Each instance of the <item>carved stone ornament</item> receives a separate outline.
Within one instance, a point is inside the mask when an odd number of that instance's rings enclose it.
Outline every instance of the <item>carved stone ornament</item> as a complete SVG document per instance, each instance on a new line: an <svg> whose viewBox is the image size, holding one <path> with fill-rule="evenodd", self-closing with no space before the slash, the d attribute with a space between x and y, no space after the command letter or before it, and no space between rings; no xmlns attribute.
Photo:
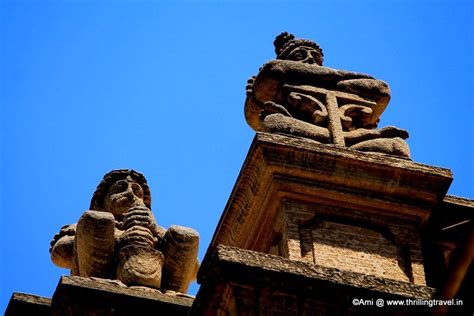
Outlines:
<svg viewBox="0 0 474 316"><path fill-rule="evenodd" d="M257 75L250 78L247 83L247 96L245 106L245 116L249 125L256 131L284 134L307 138L326 144L332 144L361 151L374 152L409 158L409 147L404 140L408 138L408 132L392 126L377 129L377 124L390 99L390 91L387 84L366 74L334 69L322 66L323 58L322 49L313 41L297 39L291 34L284 32L276 37L274 42L277 59L264 64Z"/></svg>
<svg viewBox="0 0 474 316"><path fill-rule="evenodd" d="M191 281L195 279L199 264L197 258L199 235L194 229L177 226L172 226L167 230L157 225L151 210L151 195L145 177L136 171L124 169L114 170L106 174L98 186L91 200L90 210L84 212L76 224L63 226L58 234L52 240L50 250L52 261L60 267L71 269L71 274L77 276L116 279L129 286L135 285L150 287L163 290L186 293Z"/></svg>

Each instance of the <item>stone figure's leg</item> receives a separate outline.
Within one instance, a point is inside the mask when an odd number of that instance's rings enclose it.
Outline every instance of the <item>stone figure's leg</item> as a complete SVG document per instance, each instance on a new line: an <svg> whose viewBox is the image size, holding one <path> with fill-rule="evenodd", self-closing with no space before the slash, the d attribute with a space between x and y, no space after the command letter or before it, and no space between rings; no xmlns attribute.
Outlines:
<svg viewBox="0 0 474 316"><path fill-rule="evenodd" d="M328 143L330 140L330 134L327 128L318 126L277 113L275 114L271 114L266 117L265 118L262 125L263 126L262 130L269 133L274 133L291 135L303 137L308 138L321 143Z"/></svg>
<svg viewBox="0 0 474 316"><path fill-rule="evenodd" d="M66 225L62 227L59 233L55 234L50 244L50 248L51 258L54 264L60 267L65 268L72 269L73 263L73 251L74 241L76 230L76 224L72 224L70 225Z"/></svg>
<svg viewBox="0 0 474 316"><path fill-rule="evenodd" d="M347 146L351 146L361 142L374 139L385 138L394 138L398 137L404 139L408 139L409 135L407 131L396 127L391 126L387 126L379 129L371 129L359 128L348 132L344 132L344 137Z"/></svg>
<svg viewBox="0 0 474 316"><path fill-rule="evenodd" d="M74 240L75 236L64 236L56 242L51 251L51 258L54 264L60 267L65 268L71 269L72 267L73 248Z"/></svg>
<svg viewBox="0 0 474 316"><path fill-rule="evenodd" d="M186 293L189 285L196 277L197 267L197 259L199 239L198 233L194 229L178 226L171 226L167 231L162 241L161 248L165 258L165 262L163 268L161 288L165 290L170 290L183 293Z"/></svg>
<svg viewBox="0 0 474 316"><path fill-rule="evenodd" d="M383 81L374 79L352 79L348 80L339 81L337 85L338 90L347 92L355 94L359 96L368 98L373 100L380 104L385 108L388 103L390 99L390 90L388 84Z"/></svg>
<svg viewBox="0 0 474 316"><path fill-rule="evenodd" d="M115 278L115 269L113 269L113 263L115 244L114 232L115 230L115 220L111 213L95 211L86 211L78 221L75 239L75 259L77 266L77 275L87 277Z"/></svg>
<svg viewBox="0 0 474 316"><path fill-rule="evenodd" d="M364 141L351 146L350 148L353 149L368 152L374 152L383 153L387 154L401 157L410 158L410 153L408 145L403 139L399 137L393 138L382 138Z"/></svg>

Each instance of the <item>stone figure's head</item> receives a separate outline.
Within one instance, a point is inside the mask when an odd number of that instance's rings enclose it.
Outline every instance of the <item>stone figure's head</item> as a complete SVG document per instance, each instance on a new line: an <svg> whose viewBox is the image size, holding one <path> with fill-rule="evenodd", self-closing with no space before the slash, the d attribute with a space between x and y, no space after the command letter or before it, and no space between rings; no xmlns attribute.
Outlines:
<svg viewBox="0 0 474 316"><path fill-rule="evenodd" d="M284 32L277 36L274 42L275 50L278 59L297 61L304 63L315 64L322 66L323 60L323 52L320 46L316 43L312 41L304 39L295 39L295 35Z"/></svg>
<svg viewBox="0 0 474 316"><path fill-rule="evenodd" d="M106 174L101 181L95 191L91 201L90 209L93 210L103 211L112 213L117 220L121 219L122 215L126 213L131 207L138 206L145 206L151 210L151 194L145 178L142 174L133 170L125 169L121 169L119 170L114 170Z"/></svg>

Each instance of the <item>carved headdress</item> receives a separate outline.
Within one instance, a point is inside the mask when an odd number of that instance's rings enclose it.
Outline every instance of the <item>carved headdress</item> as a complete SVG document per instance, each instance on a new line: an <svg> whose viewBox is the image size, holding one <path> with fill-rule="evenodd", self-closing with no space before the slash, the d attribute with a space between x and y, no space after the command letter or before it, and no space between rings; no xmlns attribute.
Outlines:
<svg viewBox="0 0 474 316"><path fill-rule="evenodd" d="M318 44L313 41L304 39L295 39L294 35L287 32L283 32L275 38L274 44L276 55L277 53L277 59L290 60L301 60L292 56L298 48L301 49L303 48L315 50L317 56L313 56L316 64L322 66L324 53L321 48Z"/></svg>
<svg viewBox="0 0 474 316"><path fill-rule="evenodd" d="M103 210L104 197L105 197L111 185L117 181L131 177L135 181L142 187L143 193L143 200L146 206L151 209L151 195L150 190L144 175L134 170L128 169L121 169L117 170L113 170L106 174L101 181L97 187L95 191L91 200L90 209L93 210Z"/></svg>

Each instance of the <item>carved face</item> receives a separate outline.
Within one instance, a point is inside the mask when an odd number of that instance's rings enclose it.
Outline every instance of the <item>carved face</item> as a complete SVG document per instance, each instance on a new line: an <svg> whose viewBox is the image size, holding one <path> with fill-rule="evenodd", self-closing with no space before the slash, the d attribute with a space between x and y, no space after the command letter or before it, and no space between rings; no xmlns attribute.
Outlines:
<svg viewBox="0 0 474 316"><path fill-rule="evenodd" d="M320 53L315 49L311 47L305 46L300 46L291 51L286 59L290 60L304 62L302 63L315 64L322 65L322 57Z"/></svg>
<svg viewBox="0 0 474 316"><path fill-rule="evenodd" d="M105 198L104 203L104 210L113 214L116 219L120 219L123 214L127 213L130 208L136 206L145 206L143 199L143 190L141 186L130 177L125 178L117 181L111 185Z"/></svg>

